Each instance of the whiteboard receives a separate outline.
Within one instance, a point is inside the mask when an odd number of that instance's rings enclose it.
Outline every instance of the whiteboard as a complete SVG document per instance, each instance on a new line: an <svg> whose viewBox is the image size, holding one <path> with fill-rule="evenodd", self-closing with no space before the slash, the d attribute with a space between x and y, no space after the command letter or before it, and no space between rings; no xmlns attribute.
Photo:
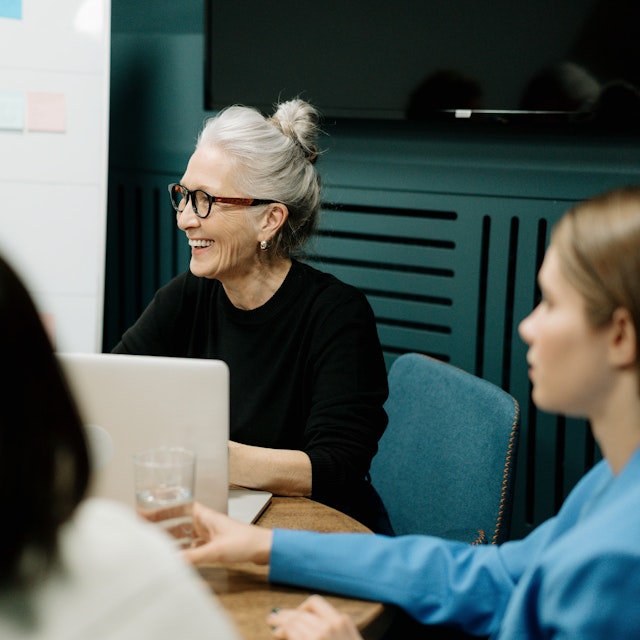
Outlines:
<svg viewBox="0 0 640 640"><path fill-rule="evenodd" d="M110 0L0 0L0 229L0 251L21 275L51 330L57 349L66 351L101 352L105 266L108 157L110 35Z"/></svg>

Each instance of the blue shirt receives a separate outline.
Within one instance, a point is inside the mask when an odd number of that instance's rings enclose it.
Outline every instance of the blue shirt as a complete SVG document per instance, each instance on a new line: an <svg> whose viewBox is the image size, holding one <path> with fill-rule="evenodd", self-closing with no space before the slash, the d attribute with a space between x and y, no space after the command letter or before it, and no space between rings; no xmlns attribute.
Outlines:
<svg viewBox="0 0 640 640"><path fill-rule="evenodd" d="M640 638L640 449L616 477L605 460L597 464L569 494L560 512L523 539L498 546L472 546L428 536L409 535L395 538L368 534L327 534L275 529L271 557L270 580L398 605L423 624L448 624L478 635L491 635L496 638L615 639Z"/></svg>

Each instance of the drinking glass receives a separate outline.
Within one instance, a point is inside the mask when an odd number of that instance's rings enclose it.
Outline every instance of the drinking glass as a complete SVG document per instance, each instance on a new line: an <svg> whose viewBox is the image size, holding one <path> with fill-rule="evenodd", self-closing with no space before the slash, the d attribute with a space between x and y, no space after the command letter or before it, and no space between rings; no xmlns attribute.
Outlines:
<svg viewBox="0 0 640 640"><path fill-rule="evenodd" d="M195 452L181 447L164 446L143 451L134 455L134 471L136 506L138 514L159 526L174 538L176 547L182 549L190 547L193 540L193 507L195 476L196 456Z"/></svg>

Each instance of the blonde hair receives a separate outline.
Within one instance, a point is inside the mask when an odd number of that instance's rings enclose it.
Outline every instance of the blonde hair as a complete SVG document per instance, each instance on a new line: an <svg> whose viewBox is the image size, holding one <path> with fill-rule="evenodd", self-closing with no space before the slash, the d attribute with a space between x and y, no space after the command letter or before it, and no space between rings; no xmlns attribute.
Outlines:
<svg viewBox="0 0 640 640"><path fill-rule="evenodd" d="M228 107L206 121L205 125L198 137L196 148L204 146L216 146L228 155L234 167L234 185L249 197L278 201L288 206L289 214L286 223L272 241L271 250L277 255L288 257L302 247L315 231L320 208L320 180L314 165L318 155L317 140L319 133L319 112L312 106L299 98L276 105L274 115L267 118L254 108L236 105Z"/></svg>
<svg viewBox="0 0 640 640"><path fill-rule="evenodd" d="M566 212L552 230L551 243L557 251L563 274L585 299L588 321L595 327L603 326L610 321L615 310L622 307L631 314L636 334L640 338L640 186L626 186L606 192L576 205Z"/></svg>

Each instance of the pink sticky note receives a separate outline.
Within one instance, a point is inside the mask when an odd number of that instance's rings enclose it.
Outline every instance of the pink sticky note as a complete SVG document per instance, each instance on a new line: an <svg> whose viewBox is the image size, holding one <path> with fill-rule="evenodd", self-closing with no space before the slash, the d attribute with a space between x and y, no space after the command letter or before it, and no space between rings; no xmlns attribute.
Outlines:
<svg viewBox="0 0 640 640"><path fill-rule="evenodd" d="M27 92L27 131L66 132L66 112L65 95L61 93L41 92Z"/></svg>

